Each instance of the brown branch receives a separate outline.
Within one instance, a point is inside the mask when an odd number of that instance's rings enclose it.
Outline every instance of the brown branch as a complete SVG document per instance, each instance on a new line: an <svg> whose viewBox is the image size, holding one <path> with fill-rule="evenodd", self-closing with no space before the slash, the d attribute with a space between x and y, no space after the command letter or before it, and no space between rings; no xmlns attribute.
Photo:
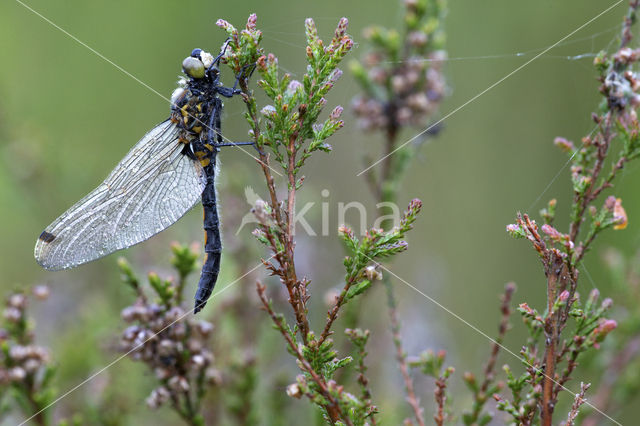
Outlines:
<svg viewBox="0 0 640 426"><path fill-rule="evenodd" d="M333 324L337 318L340 310L346 301L346 297L347 293L351 286L355 283L357 279L356 275L357 271L351 271L347 280L343 288L340 293L337 297L334 306L328 311L325 326L319 338L318 345L320 345L333 333L331 330Z"/></svg>
<svg viewBox="0 0 640 426"><path fill-rule="evenodd" d="M571 375L577 366L578 366L577 359L582 350L582 345L586 339L582 336L574 336L574 342L575 346L568 357L567 361L567 365L561 376L558 380L555 386L554 390L553 399L557 399L559 392L565 389L564 386L569 380ZM562 357L566 354L566 350L563 350L562 353L557 356L556 361L558 364L561 361Z"/></svg>
<svg viewBox="0 0 640 426"><path fill-rule="evenodd" d="M627 15L624 20L624 24L622 33L620 49L626 47L632 38L632 33L631 28L636 20L636 14L637 10L640 6L640 0L632 0L629 4L629 9Z"/></svg>
<svg viewBox="0 0 640 426"><path fill-rule="evenodd" d="M591 385L589 384L581 383L581 389L579 393L575 395L575 398L568 416L565 426L573 426L576 418L578 416L580 407L586 402L585 395L586 391L588 390Z"/></svg>
<svg viewBox="0 0 640 426"><path fill-rule="evenodd" d="M593 186L596 183L606 159L610 143L613 139L612 126L613 120L612 111L609 111L603 119L599 119L598 124L600 131L594 142L597 146L597 154L596 161L589 177ZM576 193L574 196L574 203L578 205L578 211L574 220L570 225L570 229L569 236L571 241L575 243L581 226L584 220L584 215L588 205L600 194L601 188L595 193L592 186L582 194ZM603 128L603 120L605 124Z"/></svg>
<svg viewBox="0 0 640 426"><path fill-rule="evenodd" d="M445 416L444 410L446 399L446 379L442 376L436 380L436 386L434 391L437 408L437 412L434 416L434 420L438 426L444 426Z"/></svg>
<svg viewBox="0 0 640 426"><path fill-rule="evenodd" d="M284 253L278 250L279 245L266 223L261 223L280 268L266 266L275 274L279 276L289 293L289 302L292 307L303 342L306 344L310 328L307 317L306 308L306 282L297 280L294 258L295 240L294 242L295 226L293 219L295 215L295 200L296 190L294 173L296 153L295 141L298 136L292 136L289 141L288 152L289 161L287 170L289 186L287 201L287 213L284 219L281 210L281 204L277 196L274 179L270 169L269 156L259 146L260 129L258 123L258 118L255 113L255 102L245 80L241 79L240 84L247 110L254 124L252 129L254 140L259 148L259 158L258 162L264 174L269 193L272 216L280 232L277 236L279 241L284 247ZM301 121L303 115L301 107Z"/></svg>
<svg viewBox="0 0 640 426"><path fill-rule="evenodd" d="M541 418L543 426L551 426L552 422L552 417L555 406L554 392L556 359L557 359L556 349L559 338L559 333L561 328L560 321L560 317L561 311L554 311L554 306L559 295L566 287L569 280L568 270L566 264L561 256L550 250L550 259L545 272L547 276L547 316L544 327L545 337L545 366L542 386L543 392L541 406Z"/></svg>
<svg viewBox="0 0 640 426"><path fill-rule="evenodd" d="M309 374L318 386L322 395L328 402L323 405L332 421L334 423L341 419L347 425L354 426L349 418L342 410L338 402L331 393L325 380L316 372L303 355L298 346L286 329L281 319L273 310L265 293L266 287L258 282L256 285L256 289L263 306L286 341L298 360L298 364L301 369Z"/></svg>
<svg viewBox="0 0 640 426"><path fill-rule="evenodd" d="M480 391L482 394L486 393L487 389L494 379L494 369L503 340L509 328L509 318L511 313L510 304L512 296L515 291L515 283L508 283L505 287L505 291L501 298L501 308L500 308L502 315L498 335L492 346L492 351L484 371L484 379Z"/></svg>

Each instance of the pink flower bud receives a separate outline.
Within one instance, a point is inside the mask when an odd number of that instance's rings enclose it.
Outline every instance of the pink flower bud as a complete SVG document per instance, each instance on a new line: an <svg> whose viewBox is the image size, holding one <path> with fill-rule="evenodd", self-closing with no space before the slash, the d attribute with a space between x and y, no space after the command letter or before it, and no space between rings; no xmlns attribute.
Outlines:
<svg viewBox="0 0 640 426"><path fill-rule="evenodd" d="M560 295L558 298L560 302L565 302L568 300L570 292L566 290L564 290Z"/></svg>
<svg viewBox="0 0 640 426"><path fill-rule="evenodd" d="M564 152L573 152L575 149L573 142L561 137L556 137L554 141L554 144Z"/></svg>
<svg viewBox="0 0 640 426"><path fill-rule="evenodd" d="M626 229L628 222L628 220L626 212L622 206L622 202L621 198L616 198L613 210L614 220L616 223L612 229L617 230Z"/></svg>

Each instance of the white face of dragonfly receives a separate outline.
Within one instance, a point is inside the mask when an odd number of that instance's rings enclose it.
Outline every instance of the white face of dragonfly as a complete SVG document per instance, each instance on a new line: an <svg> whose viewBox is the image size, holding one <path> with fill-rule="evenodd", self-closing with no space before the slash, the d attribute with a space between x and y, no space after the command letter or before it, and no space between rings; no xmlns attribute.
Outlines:
<svg viewBox="0 0 640 426"><path fill-rule="evenodd" d="M203 51L201 51L200 55L200 59L205 67L206 68L208 68L213 64L214 58L210 53Z"/></svg>
<svg viewBox="0 0 640 426"><path fill-rule="evenodd" d="M211 54L200 49L194 49L191 55L183 60L182 67L183 71L190 77L197 79L203 78L205 75L205 71L209 69L213 64L214 58Z"/></svg>

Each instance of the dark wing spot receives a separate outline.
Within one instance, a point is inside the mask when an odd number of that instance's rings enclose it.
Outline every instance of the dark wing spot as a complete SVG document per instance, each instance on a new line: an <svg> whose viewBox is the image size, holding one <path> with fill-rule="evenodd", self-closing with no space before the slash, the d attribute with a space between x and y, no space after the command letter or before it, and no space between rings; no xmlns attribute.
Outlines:
<svg viewBox="0 0 640 426"><path fill-rule="evenodd" d="M46 243L51 243L56 237L56 236L46 231L43 231L39 237L40 240Z"/></svg>

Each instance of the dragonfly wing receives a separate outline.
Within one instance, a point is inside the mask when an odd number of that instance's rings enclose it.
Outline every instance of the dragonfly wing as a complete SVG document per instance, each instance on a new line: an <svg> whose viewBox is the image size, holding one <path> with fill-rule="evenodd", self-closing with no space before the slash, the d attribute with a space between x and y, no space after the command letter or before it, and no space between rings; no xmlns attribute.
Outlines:
<svg viewBox="0 0 640 426"><path fill-rule="evenodd" d="M168 119L150 131L133 147L102 184L74 205L49 226L40 236L35 247L35 258L45 269L54 270L70 268L99 258L143 241L158 233L177 221L199 201L207 180L200 163L181 153L185 145L178 141L179 129Z"/></svg>

